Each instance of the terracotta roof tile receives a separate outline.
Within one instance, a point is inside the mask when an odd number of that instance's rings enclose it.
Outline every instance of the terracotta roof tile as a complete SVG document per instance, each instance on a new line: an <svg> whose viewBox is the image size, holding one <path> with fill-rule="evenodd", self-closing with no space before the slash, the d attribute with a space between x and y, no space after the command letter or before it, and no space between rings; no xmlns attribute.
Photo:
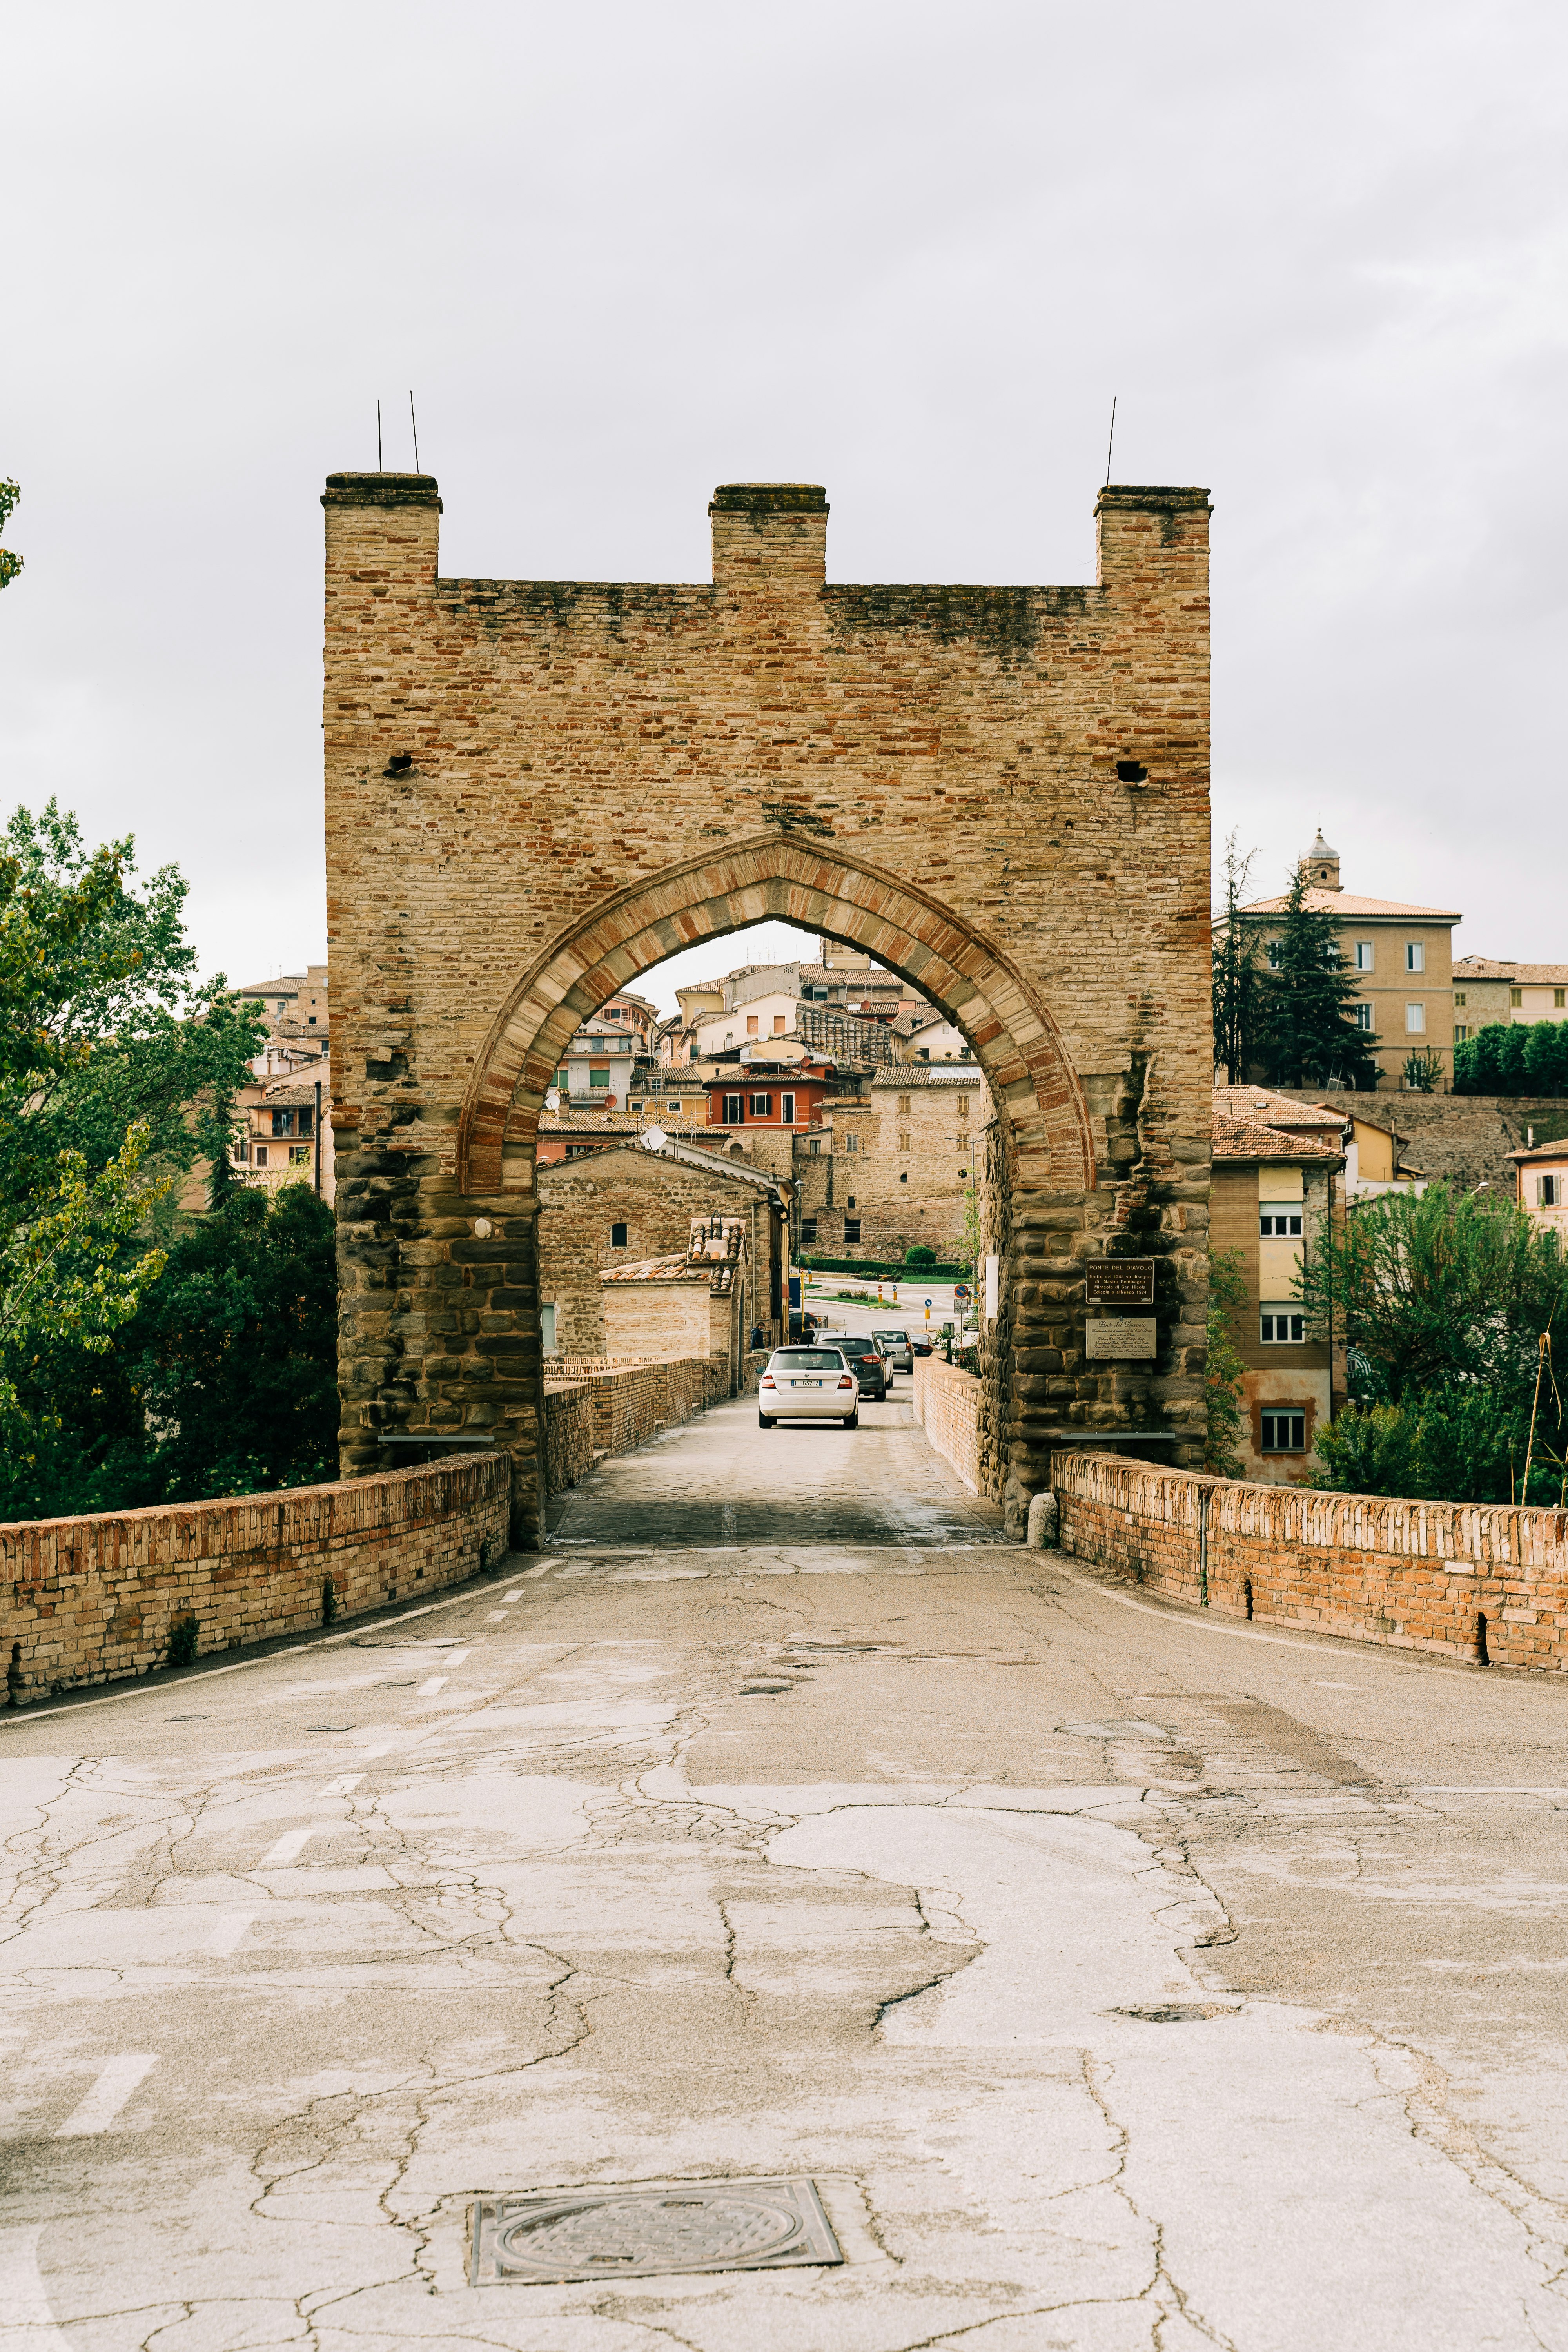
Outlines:
<svg viewBox="0 0 1568 2352"><path fill-rule="evenodd" d="M1338 914L1347 917L1422 919L1454 923L1463 919L1460 910L1433 908L1404 902L1395 902L1318 887L1309 887L1303 895L1303 904L1309 911ZM1283 913L1289 901L1286 895L1248 903L1238 909L1241 914L1251 917Z"/></svg>
<svg viewBox="0 0 1568 2352"><path fill-rule="evenodd" d="M1238 1119L1216 1112L1213 1128L1213 1156L1215 1161L1258 1161L1324 1160L1339 1166L1344 1155L1328 1143L1301 1133L1289 1133L1256 1121Z"/></svg>

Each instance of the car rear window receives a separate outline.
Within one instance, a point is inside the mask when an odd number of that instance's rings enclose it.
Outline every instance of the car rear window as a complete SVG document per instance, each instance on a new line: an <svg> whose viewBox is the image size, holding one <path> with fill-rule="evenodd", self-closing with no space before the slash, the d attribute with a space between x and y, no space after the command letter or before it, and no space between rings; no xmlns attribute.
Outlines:
<svg viewBox="0 0 1568 2352"><path fill-rule="evenodd" d="M785 1370L827 1370L839 1369L841 1359L837 1349L797 1349L780 1352L773 1360L774 1369Z"/></svg>
<svg viewBox="0 0 1568 2352"><path fill-rule="evenodd" d="M904 1329L879 1328L875 1336L879 1337L886 1340L907 1341L908 1334Z"/></svg>

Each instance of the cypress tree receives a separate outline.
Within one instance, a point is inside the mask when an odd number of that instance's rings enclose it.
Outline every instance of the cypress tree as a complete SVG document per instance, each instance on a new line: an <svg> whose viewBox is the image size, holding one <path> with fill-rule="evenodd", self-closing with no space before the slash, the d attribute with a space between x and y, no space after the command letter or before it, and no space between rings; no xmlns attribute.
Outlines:
<svg viewBox="0 0 1568 2352"><path fill-rule="evenodd" d="M1252 859L1239 857L1234 831L1226 842L1225 906L1215 923L1212 954L1214 1058L1216 1079L1223 1068L1228 1085L1245 1084L1250 1065L1257 1059L1262 1005L1262 974L1259 969L1259 940L1255 928L1239 916L1240 901Z"/></svg>
<svg viewBox="0 0 1568 2352"><path fill-rule="evenodd" d="M1373 1051L1378 1041L1374 1034L1358 1027L1352 1008L1358 994L1358 982L1344 964L1336 914L1308 908L1305 869L1300 866L1292 877L1270 970L1262 974L1261 1055L1270 1084L1291 1086L1334 1084L1368 1091L1375 1087L1380 1071Z"/></svg>

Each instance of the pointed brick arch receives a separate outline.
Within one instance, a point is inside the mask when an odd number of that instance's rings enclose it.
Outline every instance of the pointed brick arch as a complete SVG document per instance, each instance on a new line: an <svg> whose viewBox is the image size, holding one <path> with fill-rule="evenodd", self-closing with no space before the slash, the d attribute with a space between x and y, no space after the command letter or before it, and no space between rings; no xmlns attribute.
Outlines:
<svg viewBox="0 0 1568 2352"><path fill-rule="evenodd" d="M569 1040L602 1003L676 952L764 919L781 919L863 949L913 984L964 1032L1007 1125L1014 1180L1025 1190L1088 1191L1095 1184L1094 1159L1082 1090L1048 1012L1001 950L933 898L844 853L784 834L755 837L715 856L688 861L617 895L568 929L520 979L485 1040L458 1123L458 1184L464 1193L481 1197L501 1190L503 1144L531 1138Z"/></svg>

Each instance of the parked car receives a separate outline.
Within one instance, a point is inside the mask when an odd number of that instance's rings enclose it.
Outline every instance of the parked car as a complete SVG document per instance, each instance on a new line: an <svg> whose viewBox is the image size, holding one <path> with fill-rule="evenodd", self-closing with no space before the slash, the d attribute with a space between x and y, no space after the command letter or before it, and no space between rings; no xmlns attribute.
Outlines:
<svg viewBox="0 0 1568 2352"><path fill-rule="evenodd" d="M837 1419L847 1428L857 1427L859 1384L841 1348L836 1346L786 1347L773 1351L759 1382L759 1427L768 1431L781 1419Z"/></svg>
<svg viewBox="0 0 1568 2352"><path fill-rule="evenodd" d="M932 1354L934 1343L927 1333L915 1334L911 1340L912 1354L927 1358Z"/></svg>
<svg viewBox="0 0 1568 2352"><path fill-rule="evenodd" d="M857 1376L860 1393L879 1401L886 1399L889 1376L889 1367L887 1356L874 1335L819 1331L816 1336L819 1343L836 1347L843 1350L850 1370Z"/></svg>
<svg viewBox="0 0 1568 2352"><path fill-rule="evenodd" d="M910 1336L907 1330L900 1328L881 1328L872 1335L882 1342L891 1369L895 1370L912 1371L913 1351Z"/></svg>

